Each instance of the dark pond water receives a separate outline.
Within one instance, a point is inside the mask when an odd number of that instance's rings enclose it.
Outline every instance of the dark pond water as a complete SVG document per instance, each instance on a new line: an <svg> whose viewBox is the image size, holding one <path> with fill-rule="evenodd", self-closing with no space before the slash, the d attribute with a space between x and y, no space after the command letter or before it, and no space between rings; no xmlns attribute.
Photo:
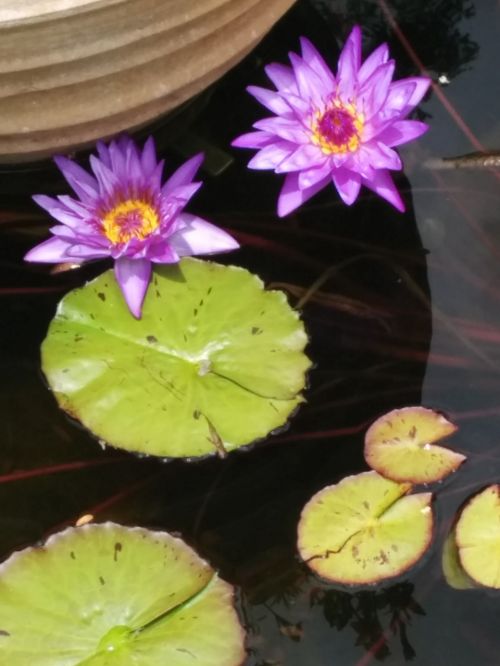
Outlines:
<svg viewBox="0 0 500 666"><path fill-rule="evenodd" d="M241 612L248 634L248 666L364 666L378 661L393 666L411 661L416 665L492 666L500 664L500 597L485 590L456 591L448 586L441 571L442 544L458 508L471 493L500 478L500 247L499 172L467 169L435 170L424 165L427 159L500 148L498 43L500 6L497 0L305 0L298 2L251 55L219 83L168 120L150 127L172 166L202 147L208 153L205 187L195 201L198 212L236 233L244 248L224 260L243 265L288 292L294 304L321 275L328 279L302 309L311 340L309 352L315 363L307 393L308 401L286 431L249 450L193 464L142 459L117 451L101 449L94 439L59 411L39 371L39 347L61 294L102 270L102 264L51 277L45 267L24 265L21 256L46 233L48 220L28 200L32 192L63 192L64 184L49 163L0 170L0 256L2 321L0 417L0 555L30 544L90 512L97 519L177 531L238 588ZM418 111L432 127L426 136L402 150L406 168L398 183L409 208L404 216L366 191L353 208L342 206L333 190L323 191L298 212L281 221L274 213L280 179L270 173L246 172L247 152L228 149L229 142L263 114L243 88L249 83L264 84L262 65L271 60L284 61L302 33L309 36L334 63L344 39L355 21L364 25L366 51L388 39L401 76L411 75L424 66L437 83ZM433 548L423 563L395 583L364 591L338 590L314 578L296 559L296 525L303 505L317 490L365 467L361 453L366 425L385 410L422 403L448 413L461 426L453 444L470 458L460 471L437 489L437 524Z"/></svg>

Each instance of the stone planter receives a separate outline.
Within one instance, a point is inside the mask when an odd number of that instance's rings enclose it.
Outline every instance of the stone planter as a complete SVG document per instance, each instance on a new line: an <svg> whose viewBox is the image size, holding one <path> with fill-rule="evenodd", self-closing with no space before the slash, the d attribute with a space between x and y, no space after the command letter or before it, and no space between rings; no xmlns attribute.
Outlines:
<svg viewBox="0 0 500 666"><path fill-rule="evenodd" d="M291 0L0 0L0 162L11 162L31 160L58 152L83 147L102 137L141 126L180 104L209 85L241 59L292 4Z"/></svg>

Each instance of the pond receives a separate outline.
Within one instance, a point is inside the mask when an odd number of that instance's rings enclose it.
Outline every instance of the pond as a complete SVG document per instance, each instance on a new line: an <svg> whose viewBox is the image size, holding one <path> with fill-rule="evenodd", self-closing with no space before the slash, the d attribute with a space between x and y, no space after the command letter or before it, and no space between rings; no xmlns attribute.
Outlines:
<svg viewBox="0 0 500 666"><path fill-rule="evenodd" d="M156 460L100 446L96 439L59 409L40 370L40 346L62 295L103 271L103 263L52 274L46 266L22 262L25 252L47 236L48 216L30 201L31 194L68 191L58 170L49 162L0 168L0 256L2 315L0 419L0 553L2 558L90 515L95 520L164 530L180 535L236 589L239 615L247 633L245 666L366 666L371 663L464 666L498 664L500 607L497 593L483 588L459 590L449 586L442 569L443 545L461 506L470 495L499 480L500 384L500 233L498 227L499 170L441 162L441 158L500 148L498 46L500 7L496 0L299 0L243 62L179 111L136 134L141 141L151 132L170 170L201 149L206 153L202 187L189 209L231 232L242 248L216 261L242 266L260 276L268 286L285 290L292 305L299 307L309 338L307 352L313 362L304 402L287 427L246 449L194 462ZM363 28L365 54L386 40L397 63L396 78L427 72L435 82L415 115L431 127L422 138L399 149L406 168L395 180L408 209L403 215L365 188L354 206L346 207L333 189L328 187L286 218L278 218L275 211L281 176L246 169L250 153L229 147L232 140L262 116L262 108L244 91L247 84L267 85L263 64L285 61L301 35L308 35L334 68L342 44L356 22ZM458 426L452 446L469 458L457 472L436 487L434 541L421 563L393 582L362 589L333 586L315 577L297 557L297 525L304 504L323 487L367 469L363 456L364 434L371 423L384 412L414 404L442 411Z"/></svg>

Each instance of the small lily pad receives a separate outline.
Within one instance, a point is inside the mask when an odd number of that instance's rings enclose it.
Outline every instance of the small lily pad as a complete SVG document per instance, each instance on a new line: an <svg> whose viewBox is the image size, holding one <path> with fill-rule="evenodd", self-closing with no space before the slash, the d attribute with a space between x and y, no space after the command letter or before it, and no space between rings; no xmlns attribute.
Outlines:
<svg viewBox="0 0 500 666"><path fill-rule="evenodd" d="M424 484L441 480L454 471L463 463L466 457L447 448L435 445L434 442L439 441L455 432L458 428L438 412L419 406L393 410L376 420L367 431L365 438L365 460L370 467L389 479L400 482L410 482L416 484Z"/></svg>
<svg viewBox="0 0 500 666"><path fill-rule="evenodd" d="M231 586L219 579L210 566L182 541L166 533L106 523L68 529L51 537L44 546L26 549L16 553L0 566L0 662L12 666L155 666L162 664L173 666L238 666L244 658L243 633L232 604L233 592Z"/></svg>
<svg viewBox="0 0 500 666"><path fill-rule="evenodd" d="M353 585L373 584L401 574L415 564L428 548L432 538L433 522L430 493L408 495L412 487L409 483L401 484L387 479L373 471L343 478L338 484L326 487L312 497L303 509L298 528L298 549L302 558L312 570L327 580L339 583Z"/></svg>
<svg viewBox="0 0 500 666"><path fill-rule="evenodd" d="M455 529L452 529L444 542L442 554L442 568L445 579L450 587L459 590L471 589L475 587L474 583L464 570L460 562L456 540Z"/></svg>
<svg viewBox="0 0 500 666"><path fill-rule="evenodd" d="M284 424L300 402L310 361L303 352L308 339L298 315L289 305L283 291L265 291L260 279L242 268L186 258L178 265L156 268L144 305L142 319L136 320L129 313L111 271L65 296L60 303L42 347L43 370L60 406L80 421L104 442L124 449L166 457L195 457L216 453L220 455L264 437Z"/></svg>
<svg viewBox="0 0 500 666"><path fill-rule="evenodd" d="M500 487L497 483L488 487L468 501L463 509L456 526L456 540L460 562L467 574L475 581L481 585L493 588L500 589Z"/></svg>

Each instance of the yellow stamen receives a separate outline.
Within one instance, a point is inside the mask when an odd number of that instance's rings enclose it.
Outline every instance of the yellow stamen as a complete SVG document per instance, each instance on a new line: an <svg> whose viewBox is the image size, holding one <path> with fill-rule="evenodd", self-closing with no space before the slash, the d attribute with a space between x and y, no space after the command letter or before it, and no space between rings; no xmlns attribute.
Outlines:
<svg viewBox="0 0 500 666"><path fill-rule="evenodd" d="M129 199L119 203L112 209L106 213L102 219L102 230L105 236L113 243L125 243L133 239L137 239L142 240L151 234L160 224L160 220L156 209L148 202L138 199Z"/></svg>
<svg viewBox="0 0 500 666"><path fill-rule="evenodd" d="M364 124L364 115L357 112L356 107L351 103L344 103L335 98L324 111L316 111L313 117L311 125L312 135L312 141L315 145L319 146L324 154L336 154L356 151L360 143L360 139Z"/></svg>

